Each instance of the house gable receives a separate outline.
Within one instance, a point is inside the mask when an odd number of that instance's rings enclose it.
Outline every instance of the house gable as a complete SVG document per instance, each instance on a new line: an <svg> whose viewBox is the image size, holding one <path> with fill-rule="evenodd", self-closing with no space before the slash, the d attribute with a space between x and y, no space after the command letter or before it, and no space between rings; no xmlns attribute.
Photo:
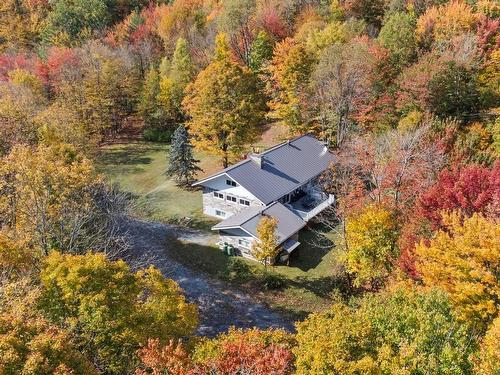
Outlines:
<svg viewBox="0 0 500 375"><path fill-rule="evenodd" d="M237 198L243 198L252 201L257 201L262 204L262 202L244 187L232 178L225 173L220 174L203 182L202 186L207 190L220 192L226 195L228 194ZM229 184L228 181L230 181L234 184Z"/></svg>

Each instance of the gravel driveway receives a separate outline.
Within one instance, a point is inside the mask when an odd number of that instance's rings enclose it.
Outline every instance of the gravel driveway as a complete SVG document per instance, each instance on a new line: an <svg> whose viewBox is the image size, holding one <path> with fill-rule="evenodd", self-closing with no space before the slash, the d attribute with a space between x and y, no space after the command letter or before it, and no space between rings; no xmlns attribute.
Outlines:
<svg viewBox="0 0 500 375"><path fill-rule="evenodd" d="M200 314L200 323L197 333L204 336L213 336L219 333L227 331L230 326L241 328L259 327L263 329L271 327L277 327L292 331L293 323L252 299L249 295L230 287L222 282L210 279L203 274L187 267L174 260L168 253L169 237L174 236L179 239L199 243L214 241L214 236L190 233L165 224L134 221L127 223L127 231L132 240L132 257L137 259L144 258L162 271L165 276L173 279L183 288L188 300L197 304Z"/></svg>

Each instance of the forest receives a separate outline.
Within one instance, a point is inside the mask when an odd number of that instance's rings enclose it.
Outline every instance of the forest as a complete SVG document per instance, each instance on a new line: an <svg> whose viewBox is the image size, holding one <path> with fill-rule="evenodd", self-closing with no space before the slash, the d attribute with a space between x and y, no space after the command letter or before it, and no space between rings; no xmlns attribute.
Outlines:
<svg viewBox="0 0 500 375"><path fill-rule="evenodd" d="M495 0L4 0L0 5L0 374L158 374L180 375L213 374L500 374L500 4ZM131 138L166 144L182 138L189 148L211 155L221 169L241 159L268 130L280 129L281 141L309 132L326 143L336 159L321 180L326 190L337 197L335 207L321 216L319 225L340 231L343 292L332 291L331 305L296 322L293 332L279 328L233 328L212 338L195 334L200 320L197 306L186 298L180 286L145 260L128 256L129 238L123 229L134 214L130 196L105 178L96 165L104 146ZM176 175L179 185L188 185L201 170L193 156L168 172Z"/></svg>

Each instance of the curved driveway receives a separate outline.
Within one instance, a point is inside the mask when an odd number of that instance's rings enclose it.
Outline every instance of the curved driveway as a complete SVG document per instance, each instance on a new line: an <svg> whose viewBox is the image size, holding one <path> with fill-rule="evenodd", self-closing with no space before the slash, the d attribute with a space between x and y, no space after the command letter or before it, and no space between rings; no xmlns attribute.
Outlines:
<svg viewBox="0 0 500 375"><path fill-rule="evenodd" d="M250 296L227 285L220 281L210 279L200 272L189 268L181 264L168 255L168 238L172 236L184 240L191 240L195 242L203 241L203 235L188 235L171 226L159 223L153 223L138 221L130 221L127 230L132 242L132 255L134 260L152 264L159 268L165 276L173 279L182 287L189 301L198 304L200 315L200 325L197 331L198 335L211 336L227 331L230 326L241 328L259 327L263 329L271 327L277 327L292 331L293 323L273 311L267 307L253 300Z"/></svg>

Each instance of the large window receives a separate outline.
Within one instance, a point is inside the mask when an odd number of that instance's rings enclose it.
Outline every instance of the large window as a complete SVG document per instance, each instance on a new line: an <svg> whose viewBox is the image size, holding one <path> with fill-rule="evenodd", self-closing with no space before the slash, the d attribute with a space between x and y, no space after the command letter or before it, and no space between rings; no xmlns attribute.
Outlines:
<svg viewBox="0 0 500 375"><path fill-rule="evenodd" d="M226 200L232 202L236 203L237 202L237 198L233 196L227 195L226 198Z"/></svg>
<svg viewBox="0 0 500 375"><path fill-rule="evenodd" d="M227 185L235 187L237 186L236 182L228 179L227 178L226 183Z"/></svg>
<svg viewBox="0 0 500 375"><path fill-rule="evenodd" d="M239 201L240 205L249 206L250 206L250 201L249 201L245 199L240 199Z"/></svg>
<svg viewBox="0 0 500 375"><path fill-rule="evenodd" d="M215 213L216 216L224 218L226 217L226 213L225 212L220 210L216 210Z"/></svg>
<svg viewBox="0 0 500 375"><path fill-rule="evenodd" d="M223 201L224 197L224 194L218 192L214 192L213 194L215 198L222 199Z"/></svg>
<svg viewBox="0 0 500 375"><path fill-rule="evenodd" d="M249 240L243 239L238 239L238 244L241 246L246 248L250 248L251 245Z"/></svg>

